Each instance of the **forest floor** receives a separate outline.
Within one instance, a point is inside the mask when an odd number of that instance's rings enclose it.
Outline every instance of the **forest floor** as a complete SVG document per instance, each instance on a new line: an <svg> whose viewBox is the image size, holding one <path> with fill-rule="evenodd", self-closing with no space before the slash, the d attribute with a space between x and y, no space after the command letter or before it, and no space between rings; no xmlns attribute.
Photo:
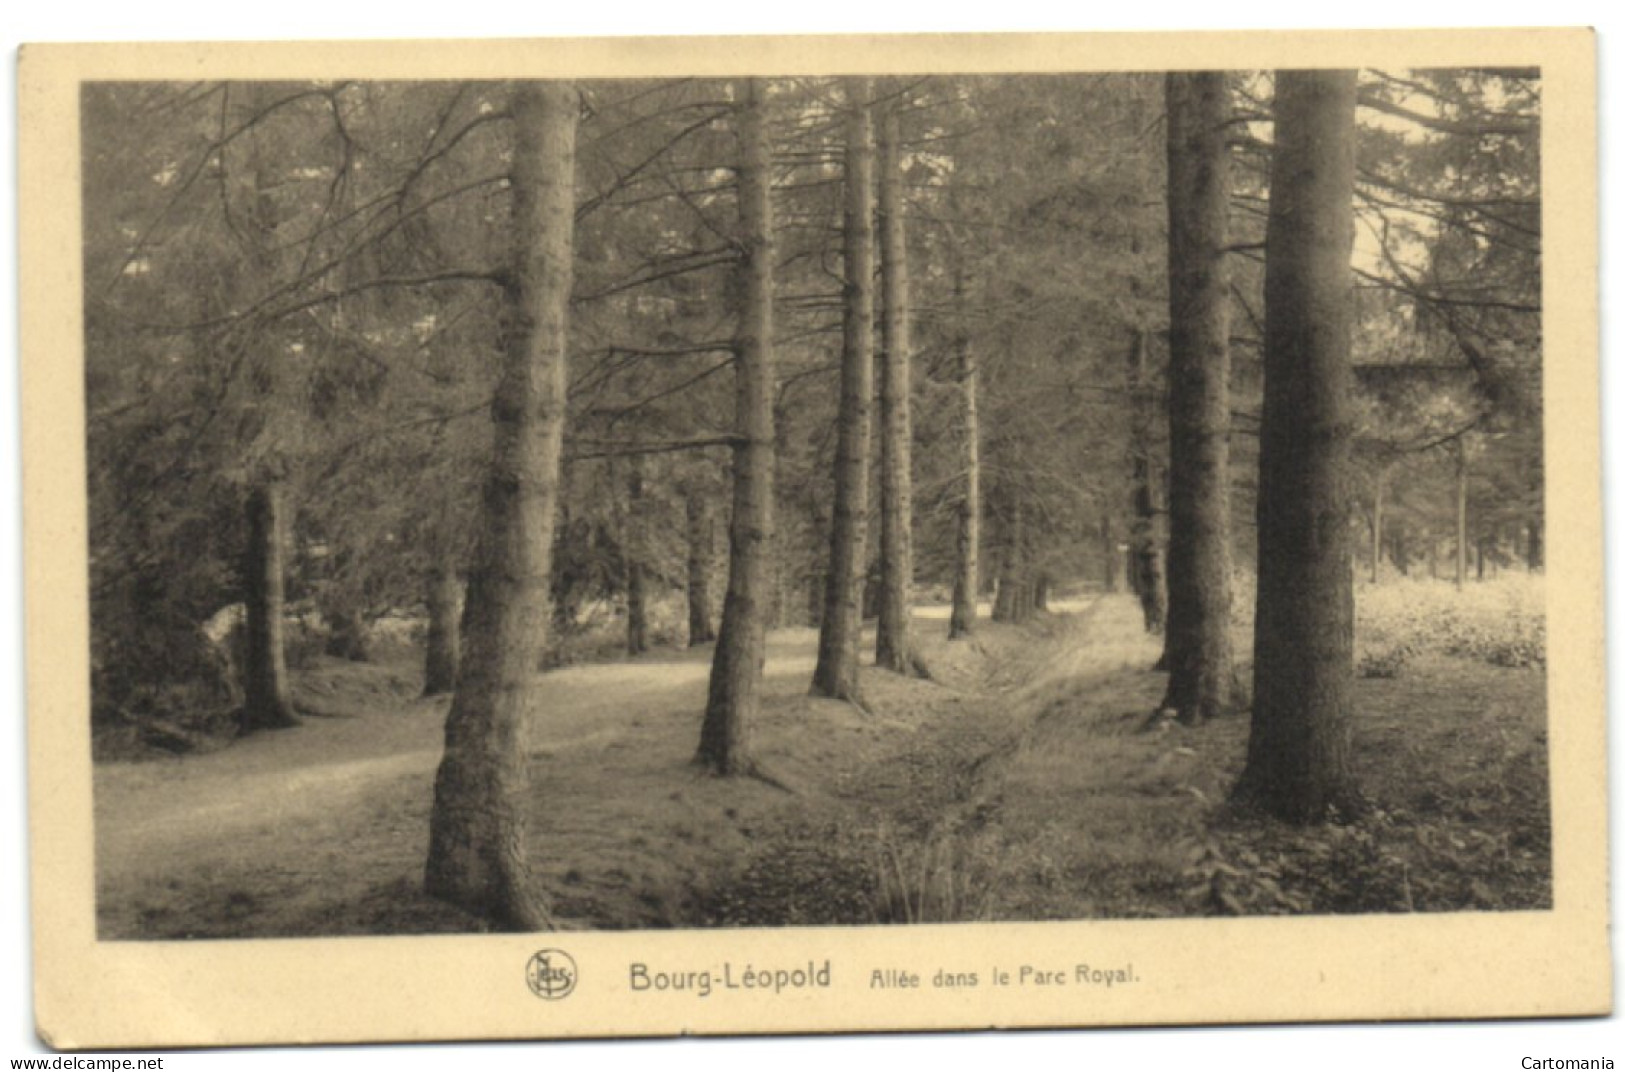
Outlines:
<svg viewBox="0 0 1625 1072"><path fill-rule="evenodd" d="M817 634L800 628L771 633L763 712L753 732L758 757L783 786L702 776L691 764L709 667L709 650L666 650L617 663L575 666L548 673L530 738L532 866L563 927L608 928L1548 907L1550 901L1544 674L1539 665L1494 665L1466 647L1438 651L1399 640L1359 681L1355 756L1372 807L1344 822L1297 829L1233 811L1224 800L1245 755L1244 716L1193 729L1145 726L1165 684L1130 598L1106 595L1018 627L982 623L974 639L949 643L929 608L915 627L933 682L864 669L865 707L807 697ZM372 664L317 660L298 683L303 727L251 737L215 753L96 765L95 800L99 932L104 939L419 933L481 930L480 922L420 894L429 809L447 699L417 699L416 653L406 649Z"/></svg>

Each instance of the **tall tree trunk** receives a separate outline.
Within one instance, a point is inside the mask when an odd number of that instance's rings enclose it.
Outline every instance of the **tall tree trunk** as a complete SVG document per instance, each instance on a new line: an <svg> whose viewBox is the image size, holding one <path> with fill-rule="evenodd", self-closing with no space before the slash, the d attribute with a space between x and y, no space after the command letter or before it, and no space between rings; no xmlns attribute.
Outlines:
<svg viewBox="0 0 1625 1072"><path fill-rule="evenodd" d="M284 628L284 546L286 535L283 511L285 460L273 444L268 461L249 490L246 504L248 536L243 562L245 601L244 706L237 725L240 733L294 726L299 722L292 709L286 663ZM260 130L250 130L247 145L253 198L246 233L250 263L259 278L276 278L277 206L271 191L274 178L266 163L267 153ZM261 411L265 415L257 436L272 435L281 388L275 339L261 339L253 356ZM251 107L258 107L268 91L252 86L247 95Z"/></svg>
<svg viewBox="0 0 1625 1072"><path fill-rule="evenodd" d="M1457 439L1455 450L1455 585L1458 589L1464 587L1468 565L1467 528L1468 512L1468 459L1465 439Z"/></svg>
<svg viewBox="0 0 1625 1072"><path fill-rule="evenodd" d="M266 474L250 491L247 503L248 539L244 557L245 609L244 706L239 719L239 732L245 734L260 730L290 727L299 723L290 703L284 639L284 525L282 517L282 482L277 476Z"/></svg>
<svg viewBox="0 0 1625 1072"><path fill-rule="evenodd" d="M879 201L882 303L880 416L881 420L881 598L876 640L876 665L900 673L910 673L914 665L910 636L912 572L911 403L909 283L903 211L902 168L898 115L895 108L887 108L882 115L879 148Z"/></svg>
<svg viewBox="0 0 1625 1072"><path fill-rule="evenodd" d="M710 580L714 542L713 516L710 504L701 490L688 488L685 497L685 507L688 551L687 558L687 577L688 645L692 647L714 641L715 633L712 618Z"/></svg>
<svg viewBox="0 0 1625 1072"><path fill-rule="evenodd" d="M1229 90L1224 72L1172 73L1166 76L1170 318L1168 410L1169 440L1166 661L1170 677L1162 708L1177 710L1179 721L1191 725L1234 710L1237 694L1230 629L1229 478L1229 294L1225 255L1229 194Z"/></svg>
<svg viewBox="0 0 1625 1072"><path fill-rule="evenodd" d="M1011 496L1005 523L1004 540L997 586L992 615L994 622L1013 623L1022 620L1019 594L1026 570L1024 558L1025 546L1024 520L1022 506L1019 496Z"/></svg>
<svg viewBox="0 0 1625 1072"><path fill-rule="evenodd" d="M452 692L456 685L460 652L459 620L462 600L461 584L456 569L440 564L430 574L426 603L428 622L426 646L424 696L431 696Z"/></svg>
<svg viewBox="0 0 1625 1072"><path fill-rule="evenodd" d="M821 630L824 618L824 606L827 596L829 579L825 572L807 574L803 585L804 599L805 625Z"/></svg>
<svg viewBox="0 0 1625 1072"><path fill-rule="evenodd" d="M1101 578L1104 589L1107 593L1117 593L1124 588L1124 572L1121 553L1118 549L1115 528L1111 514L1104 511L1099 522L1099 536L1102 559L1102 573Z"/></svg>
<svg viewBox="0 0 1625 1072"><path fill-rule="evenodd" d="M371 655L367 624L361 611L352 605L342 605L335 607L329 607L324 614L329 632L324 648L325 654L335 658L358 662L367 662Z"/></svg>
<svg viewBox="0 0 1625 1072"><path fill-rule="evenodd" d="M954 639L970 635L975 627L979 581L981 493L980 430L978 403L978 370L968 331L962 328L955 341L962 418L964 488L957 512L955 575L948 639ZM956 264L955 297L962 304L964 300L963 266Z"/></svg>
<svg viewBox="0 0 1625 1072"><path fill-rule="evenodd" d="M444 752L436 778L426 873L426 891L510 930L535 930L552 925L546 903L530 878L526 845L527 809L530 805L524 737L548 630L552 547L566 402L566 323L572 282L575 138L580 99L569 82L515 82L511 101L515 141L510 171L513 217L502 371L492 400L493 456L484 491L480 544L470 571L460 676L446 724Z"/></svg>
<svg viewBox="0 0 1625 1072"><path fill-rule="evenodd" d="M1163 556L1158 535L1158 501L1155 478L1155 448L1152 435L1155 394L1149 369L1147 335L1145 328L1135 327L1129 353L1130 379L1132 397L1130 438L1133 527L1131 538L1131 584L1140 601L1146 632L1156 635L1163 633L1166 617L1167 595Z"/></svg>
<svg viewBox="0 0 1625 1072"><path fill-rule="evenodd" d="M1384 511L1388 467L1384 465L1377 470L1374 481L1371 523L1370 568L1370 580L1373 585L1380 583L1380 570L1382 558Z"/></svg>
<svg viewBox="0 0 1625 1072"><path fill-rule="evenodd" d="M1543 570L1543 520L1537 517L1528 521L1526 525L1527 542L1526 551L1526 561L1530 572Z"/></svg>
<svg viewBox="0 0 1625 1072"><path fill-rule="evenodd" d="M869 506L868 479L874 368L873 311L874 291L872 127L865 80L848 82L850 112L846 123L842 366L836 448L833 514L830 531L830 552L816 663L811 688L812 694L860 702L858 663L866 532Z"/></svg>
<svg viewBox="0 0 1625 1072"><path fill-rule="evenodd" d="M771 628L787 628L793 625L793 601L791 597L792 584L783 547L776 547L771 570L773 594L770 613L768 619ZM775 487L781 482L775 473Z"/></svg>
<svg viewBox="0 0 1625 1072"><path fill-rule="evenodd" d="M1333 810L1353 810L1360 803L1350 766L1353 669L1353 617L1350 461L1352 424L1350 352L1353 311L1352 272L1355 75L1354 71L1281 71L1277 73L1275 139L1266 240L1264 389L1258 500L1258 592L1255 631L1255 700L1246 764L1235 793L1275 816L1292 821L1319 821Z"/></svg>
<svg viewBox="0 0 1625 1072"><path fill-rule="evenodd" d="M771 610L775 437L773 403L774 379L772 298L774 251L768 153L764 128L762 87L753 79L743 82L738 109L740 156L738 171L743 284L735 363L736 421L741 440L734 448L733 510L730 525L730 566L721 629L714 653L708 697L696 762L716 775L747 773L755 769L749 746L749 729L758 709L768 616Z"/></svg>
<svg viewBox="0 0 1625 1072"><path fill-rule="evenodd" d="M878 620L881 591L878 556L865 572L863 583L861 615L864 620Z"/></svg>
<svg viewBox="0 0 1625 1072"><path fill-rule="evenodd" d="M645 653L649 647L646 590L646 553L644 475L642 455L633 455L629 460L628 499L623 546L627 607L627 652L633 656Z"/></svg>

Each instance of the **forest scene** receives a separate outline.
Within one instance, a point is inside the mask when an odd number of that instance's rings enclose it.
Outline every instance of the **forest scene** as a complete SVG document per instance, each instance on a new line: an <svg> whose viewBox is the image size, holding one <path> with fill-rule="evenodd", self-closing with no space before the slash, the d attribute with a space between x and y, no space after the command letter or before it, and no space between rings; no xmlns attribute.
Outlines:
<svg viewBox="0 0 1625 1072"><path fill-rule="evenodd" d="M555 81L85 82L80 97L92 744L98 932L104 940L1524 910L1553 907L1547 727L1539 70L1455 68Z"/></svg>

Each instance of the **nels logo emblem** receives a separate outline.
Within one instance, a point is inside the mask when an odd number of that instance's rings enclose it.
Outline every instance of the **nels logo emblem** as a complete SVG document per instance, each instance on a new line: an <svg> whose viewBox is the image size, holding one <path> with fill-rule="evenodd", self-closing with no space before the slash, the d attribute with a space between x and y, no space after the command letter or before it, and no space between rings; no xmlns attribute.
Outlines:
<svg viewBox="0 0 1625 1072"><path fill-rule="evenodd" d="M576 964L568 954L558 949L544 949L533 954L526 966L526 980L533 993L546 1000L557 1000L568 996L575 987L578 975Z"/></svg>

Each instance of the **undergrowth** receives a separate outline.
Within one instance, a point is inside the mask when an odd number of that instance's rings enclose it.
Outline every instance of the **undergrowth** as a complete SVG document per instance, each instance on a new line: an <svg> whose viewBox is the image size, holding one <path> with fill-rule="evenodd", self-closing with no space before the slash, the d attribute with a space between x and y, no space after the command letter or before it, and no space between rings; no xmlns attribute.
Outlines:
<svg viewBox="0 0 1625 1072"><path fill-rule="evenodd" d="M1399 579L1379 585L1360 585L1356 590L1356 655L1358 672L1366 678L1396 678L1418 655L1446 654L1501 667L1544 667L1546 644L1544 584L1540 575L1510 575L1488 583L1470 583L1459 589L1447 582Z"/></svg>

